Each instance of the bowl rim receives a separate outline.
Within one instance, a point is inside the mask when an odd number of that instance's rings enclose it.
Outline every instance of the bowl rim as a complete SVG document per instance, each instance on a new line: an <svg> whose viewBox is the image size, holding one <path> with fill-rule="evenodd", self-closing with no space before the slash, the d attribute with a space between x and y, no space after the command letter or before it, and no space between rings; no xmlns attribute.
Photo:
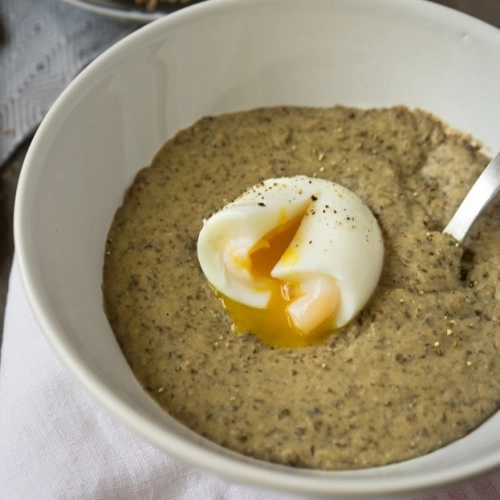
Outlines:
<svg viewBox="0 0 500 500"><path fill-rule="evenodd" d="M112 46L91 63L69 84L49 110L33 138L23 165L16 194L14 214L14 234L16 245L16 257L25 291L33 314L44 335L59 359L72 375L98 403L120 421L155 447L183 462L231 481L297 494L329 495L336 494L351 498L373 498L375 486L377 495L420 494L424 491L438 490L491 472L500 467L500 454L497 461L483 457L470 465L460 465L445 473L432 470L410 477L398 476L383 484L376 475L362 479L355 476L361 471L378 471L389 466L351 471L328 471L293 468L251 459L240 462L189 442L147 419L110 390L89 368L84 361L72 355L70 346L63 334L51 321L49 312L40 299L44 290L36 284L35 262L29 256L30 235L25 221L29 220L31 179L39 167L39 152L44 150L46 141L50 139L50 124L64 114L66 108L81 91L93 83L94 74L107 69L137 43L146 45L169 30L207 15L215 16L228 10L242 10L266 5L293 4L306 4L308 0L212 0L184 8L141 27ZM500 30L480 20L442 5L420 0L354 0L359 5L383 5L390 8L417 11L430 16L460 23L465 22L474 33L480 32L483 37L496 38L500 47ZM319 3L352 3L353 0L315 0ZM157 437L170 434L159 443Z"/></svg>

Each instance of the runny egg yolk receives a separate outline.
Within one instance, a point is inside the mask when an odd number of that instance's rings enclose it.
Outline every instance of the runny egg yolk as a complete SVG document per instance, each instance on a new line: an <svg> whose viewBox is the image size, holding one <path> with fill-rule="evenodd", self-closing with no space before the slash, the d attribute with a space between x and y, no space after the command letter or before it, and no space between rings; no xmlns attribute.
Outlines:
<svg viewBox="0 0 500 500"><path fill-rule="evenodd" d="M250 250L247 261L238 263L247 268L257 286L264 288L270 292L270 298L266 308L255 308L233 300L226 296L220 295L233 324L236 333L250 332L260 338L264 343L278 347L301 347L321 342L331 331L332 316L335 312L338 298L334 291L333 296L328 297L327 302L322 304L321 300L317 301L317 307L323 308L316 317L325 318L316 324L310 322L311 306L307 304L308 314L308 325L307 332L296 325L301 323L296 317L292 318L289 310L292 303L298 299L306 293L301 287L302 283L286 282L271 276L271 272L281 258L294 259L293 249L290 245L303 219L302 214L274 228L262 237ZM300 310L296 315L301 316Z"/></svg>
<svg viewBox="0 0 500 500"><path fill-rule="evenodd" d="M367 303L376 288L382 269L384 250L381 230L374 215L366 204L352 191L329 180L299 176L267 179L252 187L204 221L197 241L197 251L200 267L210 284L224 303L235 332L253 334L269 345L279 347L298 347L319 343L333 333L345 328Z"/></svg>

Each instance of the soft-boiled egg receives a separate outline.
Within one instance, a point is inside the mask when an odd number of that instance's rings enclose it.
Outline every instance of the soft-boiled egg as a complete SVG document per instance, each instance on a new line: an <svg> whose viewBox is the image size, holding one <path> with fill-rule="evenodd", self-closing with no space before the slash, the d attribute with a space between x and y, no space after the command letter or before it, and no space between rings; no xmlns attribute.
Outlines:
<svg viewBox="0 0 500 500"><path fill-rule="evenodd" d="M367 205L353 192L342 186L323 179L297 176L265 180L248 190L205 221L199 235L197 247L199 261L204 274L223 302L236 332L249 332L255 334L265 343L281 347L293 347L313 344L346 325L364 306L376 288L381 272L383 260L383 241L377 221Z"/></svg>

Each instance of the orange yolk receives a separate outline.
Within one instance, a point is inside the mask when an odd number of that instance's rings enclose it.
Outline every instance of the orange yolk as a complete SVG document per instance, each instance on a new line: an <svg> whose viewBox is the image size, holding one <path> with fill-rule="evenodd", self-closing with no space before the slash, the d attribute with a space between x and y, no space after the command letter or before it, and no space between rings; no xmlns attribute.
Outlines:
<svg viewBox="0 0 500 500"><path fill-rule="evenodd" d="M221 295L222 300L233 323L236 333L250 332L258 337L266 344L278 347L301 347L319 343L331 332L329 319L312 331L305 334L295 327L289 317L286 309L290 302L300 296L300 284L285 282L272 277L270 273L285 252L287 258L294 258L293 251L289 246L301 223L303 216L299 216L276 227L266 234L254 245L249 254L250 259L249 270L259 287L270 291L271 295L267 307L262 309L248 306Z"/></svg>

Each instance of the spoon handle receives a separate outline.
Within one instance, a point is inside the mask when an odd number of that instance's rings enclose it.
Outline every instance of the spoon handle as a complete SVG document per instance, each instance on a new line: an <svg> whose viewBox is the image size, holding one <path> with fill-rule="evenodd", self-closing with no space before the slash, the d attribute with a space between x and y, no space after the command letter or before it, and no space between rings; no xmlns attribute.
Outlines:
<svg viewBox="0 0 500 500"><path fill-rule="evenodd" d="M489 202L493 199L500 189L500 153L498 153L488 165L476 181L462 202L443 232L452 236L458 242L462 242L478 217Z"/></svg>

